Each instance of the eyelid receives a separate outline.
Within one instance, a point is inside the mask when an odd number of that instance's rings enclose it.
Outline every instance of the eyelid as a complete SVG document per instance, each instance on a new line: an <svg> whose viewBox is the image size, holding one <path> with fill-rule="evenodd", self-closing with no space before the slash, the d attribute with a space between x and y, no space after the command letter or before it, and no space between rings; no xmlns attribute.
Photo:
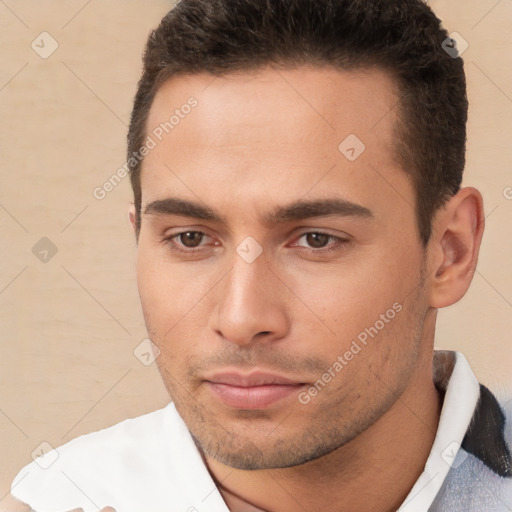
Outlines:
<svg viewBox="0 0 512 512"><path fill-rule="evenodd" d="M309 229L306 231L304 231L295 237L295 241L292 246L300 247L306 249L310 251L319 253L338 248L341 245L345 245L351 242L351 237L347 235L345 237L333 234L320 229ZM296 244L300 239L309 234L319 234L324 235L335 241L335 243L330 243L326 246L321 248L316 249L312 247L308 247L299 245Z"/></svg>
<svg viewBox="0 0 512 512"><path fill-rule="evenodd" d="M177 252L185 253L190 254L201 250L206 244L203 243L203 240L201 240L201 244L196 247L188 248L180 243L176 243L174 239L178 239L181 235L189 232L198 233L202 234L205 237L212 238L205 231L198 229L182 229L181 231L166 235L162 238L162 242L169 245L172 245L173 249Z"/></svg>

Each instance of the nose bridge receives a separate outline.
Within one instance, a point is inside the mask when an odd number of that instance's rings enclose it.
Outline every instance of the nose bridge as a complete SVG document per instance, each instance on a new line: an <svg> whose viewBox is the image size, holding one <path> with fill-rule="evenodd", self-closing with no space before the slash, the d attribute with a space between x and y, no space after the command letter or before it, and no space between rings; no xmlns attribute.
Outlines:
<svg viewBox="0 0 512 512"><path fill-rule="evenodd" d="M232 271L227 275L218 301L214 324L212 328L229 341L242 345L250 344L256 335L264 333L268 336L282 336L287 326L285 306L279 300L279 294L275 283L276 277L268 267L266 260L262 254L251 262L238 254L234 257Z"/></svg>
<svg viewBox="0 0 512 512"><path fill-rule="evenodd" d="M268 283L270 271L268 270L266 262L262 256L249 263L241 257L237 255L234 261L233 267L228 277L228 280L225 299L229 302L230 311L238 311L245 316L251 311L254 316L263 310L265 295L269 294L271 283Z"/></svg>

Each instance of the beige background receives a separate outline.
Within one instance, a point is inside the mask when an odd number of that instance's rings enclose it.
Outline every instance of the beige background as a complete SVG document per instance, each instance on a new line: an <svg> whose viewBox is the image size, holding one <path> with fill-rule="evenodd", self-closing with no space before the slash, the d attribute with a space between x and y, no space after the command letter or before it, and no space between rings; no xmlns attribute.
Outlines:
<svg viewBox="0 0 512 512"><path fill-rule="evenodd" d="M8 490L10 480L42 442L57 446L77 436L163 406L168 399L154 366L145 367L132 353L146 336L134 279L135 246L126 213L131 193L127 178L100 202L91 193L123 165L126 133L133 95L140 70L140 56L147 34L172 4L164 1L78 0L54 1L0 0L0 130L1 164L0 211L0 382L0 501ZM436 345L464 351L480 380L494 389L503 400L512 397L512 345L509 340L512 327L512 198L512 155L512 2L508 0L437 0L429 2L450 31L458 32L470 43L465 55L470 101L468 161L465 182L481 189L486 203L487 227L478 268L471 290L460 303L440 313ZM46 262L40 261L31 250L42 237L48 237L59 251ZM48 36L38 36L46 30L60 47L45 60L31 48L32 40L40 52L51 48Z"/></svg>

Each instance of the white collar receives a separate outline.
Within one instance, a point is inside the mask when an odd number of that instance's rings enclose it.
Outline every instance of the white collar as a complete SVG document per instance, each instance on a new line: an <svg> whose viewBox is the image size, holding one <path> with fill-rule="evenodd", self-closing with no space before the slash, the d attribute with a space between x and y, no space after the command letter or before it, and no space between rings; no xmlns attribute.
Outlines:
<svg viewBox="0 0 512 512"><path fill-rule="evenodd" d="M475 410L480 394L479 384L463 354L458 352L436 351L434 355L434 379L438 387L445 390L445 395L435 440L423 471L400 508L398 512L426 512L432 504L453 464L455 466L461 462L457 455Z"/></svg>

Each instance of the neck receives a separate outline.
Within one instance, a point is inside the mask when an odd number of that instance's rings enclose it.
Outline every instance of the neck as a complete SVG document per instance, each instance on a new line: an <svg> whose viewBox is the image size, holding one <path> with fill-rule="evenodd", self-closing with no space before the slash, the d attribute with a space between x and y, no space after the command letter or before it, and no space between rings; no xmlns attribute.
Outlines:
<svg viewBox="0 0 512 512"><path fill-rule="evenodd" d="M388 512L397 510L422 472L434 441L440 415L441 399L432 381L432 362L427 359L424 367L418 369L409 386L390 409L380 419L350 442L327 455L299 466L280 469L246 471L231 468L205 455L207 465L231 512L295 512L299 509L333 512L343 509L353 512Z"/></svg>

